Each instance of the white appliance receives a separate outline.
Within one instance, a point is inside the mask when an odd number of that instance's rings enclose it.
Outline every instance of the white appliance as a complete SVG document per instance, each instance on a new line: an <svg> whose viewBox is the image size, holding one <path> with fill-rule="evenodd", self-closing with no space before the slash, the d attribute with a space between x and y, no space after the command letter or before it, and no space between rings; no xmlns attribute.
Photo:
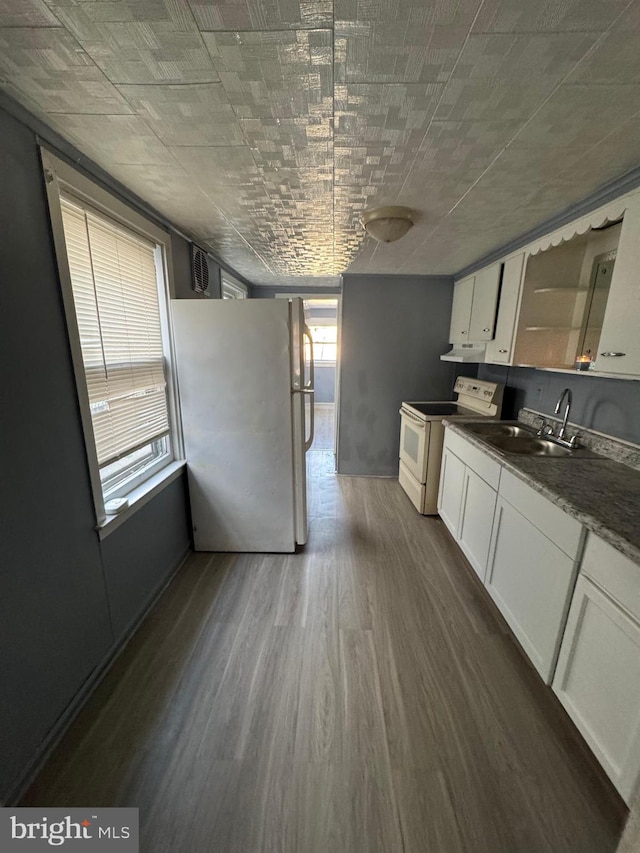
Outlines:
<svg viewBox="0 0 640 853"><path fill-rule="evenodd" d="M485 361L486 344L458 344L453 346L450 351L440 356L440 360L444 361L481 363Z"/></svg>
<svg viewBox="0 0 640 853"><path fill-rule="evenodd" d="M480 416L499 417L502 403L503 388L501 384L465 377L458 377L453 390L458 396L457 401L445 401L403 402L400 410L401 424L399 482L419 512L426 515L437 514L437 500L444 433L443 419L467 418Z"/></svg>
<svg viewBox="0 0 640 853"><path fill-rule="evenodd" d="M313 440L313 404L310 408L309 431L306 435L305 396L313 401L313 345L305 323L303 300L172 300L172 314L180 403L188 475L195 549L199 551L257 552L291 552L307 541L306 454ZM309 362L305 357L304 337L309 337Z"/></svg>

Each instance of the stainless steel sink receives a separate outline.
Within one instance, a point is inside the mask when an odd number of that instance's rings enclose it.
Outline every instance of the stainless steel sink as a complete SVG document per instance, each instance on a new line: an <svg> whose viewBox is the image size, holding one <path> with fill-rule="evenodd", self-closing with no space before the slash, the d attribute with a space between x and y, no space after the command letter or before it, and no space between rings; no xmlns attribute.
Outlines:
<svg viewBox="0 0 640 853"><path fill-rule="evenodd" d="M476 423L466 424L464 428L470 432L483 438L498 437L535 437L535 431L531 428L519 425L496 422L488 422L484 423Z"/></svg>
<svg viewBox="0 0 640 853"><path fill-rule="evenodd" d="M539 436L533 427L520 424L505 423L496 421L485 421L483 422L465 424L464 429L470 432L503 454L512 454L526 456L564 458L598 458L597 454L583 447L568 448L558 444L543 436Z"/></svg>
<svg viewBox="0 0 640 853"><path fill-rule="evenodd" d="M530 434L529 435L501 436L488 436L486 439L487 443L506 453L534 456L549 456L560 457L571 456L574 451L556 444L546 439L540 438Z"/></svg>
<svg viewBox="0 0 640 853"><path fill-rule="evenodd" d="M494 447L499 451L508 454L513 454L542 457L571 458L597 458L596 454L584 448L578 447L574 449L561 446L545 438L530 433L526 435L490 435L485 438L486 442Z"/></svg>

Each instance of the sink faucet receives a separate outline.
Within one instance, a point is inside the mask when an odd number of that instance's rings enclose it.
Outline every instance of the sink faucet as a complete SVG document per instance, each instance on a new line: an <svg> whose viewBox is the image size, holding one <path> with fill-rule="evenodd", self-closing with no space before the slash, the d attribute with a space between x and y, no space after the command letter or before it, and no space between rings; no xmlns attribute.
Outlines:
<svg viewBox="0 0 640 853"><path fill-rule="evenodd" d="M556 404L554 411L557 415L560 411L561 406L566 397L566 403L561 427L557 437L560 439L564 439L569 415L572 402L572 393L569 388L565 388L562 392Z"/></svg>

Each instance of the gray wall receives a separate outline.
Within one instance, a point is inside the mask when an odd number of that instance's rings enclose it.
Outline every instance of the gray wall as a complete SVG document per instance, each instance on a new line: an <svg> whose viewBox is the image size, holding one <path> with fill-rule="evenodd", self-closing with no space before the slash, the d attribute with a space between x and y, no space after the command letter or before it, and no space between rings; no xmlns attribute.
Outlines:
<svg viewBox="0 0 640 853"><path fill-rule="evenodd" d="M519 410L525 406L547 414L552 414L561 391L567 387L571 389L573 397L570 419L573 423L640 444L640 381L601 378L591 375L563 373L516 367L502 367L494 365L479 365L478 377L505 383L505 395L503 409L503 418L516 418Z"/></svg>
<svg viewBox="0 0 640 853"><path fill-rule="evenodd" d="M402 400L428 400L451 399L456 368L452 363L440 361L439 356L450 348L448 341L453 285L453 278L422 276L372 276L344 275L343 281L338 452L338 472L342 474L397 476L400 421L398 411Z"/></svg>
<svg viewBox="0 0 640 853"><path fill-rule="evenodd" d="M316 403L331 403L335 402L335 387L336 369L335 364L316 364L315 367L314 385L315 389L314 399Z"/></svg>
<svg viewBox="0 0 640 853"><path fill-rule="evenodd" d="M2 375L0 522L0 644L2 658L0 692L0 802L11 798L79 692L95 674L185 554L189 545L184 480L179 478L100 544L98 540L79 410L35 135L31 129L0 109L0 368ZM177 280L187 275L179 249L176 260Z"/></svg>
<svg viewBox="0 0 640 853"><path fill-rule="evenodd" d="M135 624L148 601L150 593L156 590L160 581L165 577L161 567L175 567L181 562L189 544L185 533L188 525L187 508L186 477L181 476L140 509L124 524L102 542L101 549L106 589L111 612L113 631L116 638L125 636Z"/></svg>

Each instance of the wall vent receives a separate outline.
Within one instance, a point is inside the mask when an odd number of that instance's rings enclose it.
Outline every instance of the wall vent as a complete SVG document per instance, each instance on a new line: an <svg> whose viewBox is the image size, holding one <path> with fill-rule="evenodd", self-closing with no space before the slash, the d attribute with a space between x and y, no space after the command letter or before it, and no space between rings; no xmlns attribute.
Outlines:
<svg viewBox="0 0 640 853"><path fill-rule="evenodd" d="M210 279L208 257L205 251L192 243L192 288L194 292L203 294L210 297Z"/></svg>

